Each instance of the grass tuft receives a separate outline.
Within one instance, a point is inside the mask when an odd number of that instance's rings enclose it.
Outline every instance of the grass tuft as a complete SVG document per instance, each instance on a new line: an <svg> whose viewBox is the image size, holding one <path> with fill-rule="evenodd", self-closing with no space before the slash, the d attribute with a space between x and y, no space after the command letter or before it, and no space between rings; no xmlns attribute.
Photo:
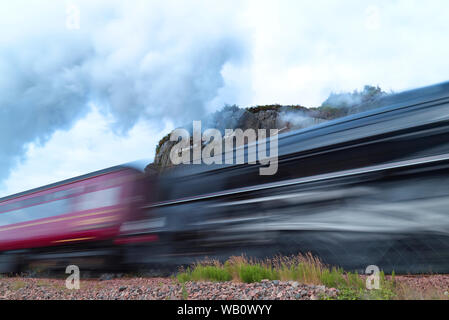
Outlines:
<svg viewBox="0 0 449 320"><path fill-rule="evenodd" d="M271 280L278 280L287 281L291 280L310 285L323 285L327 287L333 287L338 289L340 293L336 299L354 300L363 299L394 299L398 294L394 272L388 281L382 271L380 274L380 289L376 290L370 290L366 289L366 280L356 273L346 272L340 268L330 267L322 263L321 260L309 253L305 255L300 255L287 257L281 256L261 261L253 259L249 259L245 256L231 257L223 264L215 260L205 260L197 263L185 270L181 270L177 276L178 281L182 283L189 281L216 281L220 282L233 280L234 281L248 283L259 282L264 279ZM322 296L321 299L330 299L330 297Z"/></svg>
<svg viewBox="0 0 449 320"><path fill-rule="evenodd" d="M18 281L14 281L11 285L11 289L15 291L16 291L25 287L26 285L26 283L25 282L21 280L16 280Z"/></svg>
<svg viewBox="0 0 449 320"><path fill-rule="evenodd" d="M214 266L207 266L197 265L193 268L188 268L184 273L179 273L177 277L180 282L183 283L187 281L216 281L220 282L227 281L231 280L232 278L231 274L226 270L220 267Z"/></svg>

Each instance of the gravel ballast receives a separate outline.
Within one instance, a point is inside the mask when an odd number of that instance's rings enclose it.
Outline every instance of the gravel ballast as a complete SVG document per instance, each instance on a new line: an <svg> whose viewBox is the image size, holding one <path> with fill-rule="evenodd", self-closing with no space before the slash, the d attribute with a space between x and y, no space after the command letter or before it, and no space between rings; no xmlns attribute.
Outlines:
<svg viewBox="0 0 449 320"><path fill-rule="evenodd" d="M80 279L80 289L70 290L66 288L64 279L17 277L6 277L0 278L0 300L135 300L268 300L317 300L324 296L335 299L340 294L339 290L323 286L307 285L292 281L264 280L260 282L248 284L234 281L222 282L211 282L203 281L182 283L172 278L152 277L116 278L112 275L104 275L95 279ZM449 298L449 275L432 275L430 276L397 276L396 281L411 288L412 294L405 298L413 299L432 298L432 296L424 296L419 293L429 290L436 292L440 297Z"/></svg>
<svg viewBox="0 0 449 320"><path fill-rule="evenodd" d="M57 279L40 279L15 277L17 278L0 278L0 299L29 300L64 300L68 299L97 300L177 300L182 299L197 300L317 300L323 295L335 297L339 290L322 286L305 285L292 281L272 281L264 280L260 282L248 284L236 282L188 282L181 284L176 280L168 278L141 278L102 280L80 280L80 289L69 290L65 286L65 280Z"/></svg>

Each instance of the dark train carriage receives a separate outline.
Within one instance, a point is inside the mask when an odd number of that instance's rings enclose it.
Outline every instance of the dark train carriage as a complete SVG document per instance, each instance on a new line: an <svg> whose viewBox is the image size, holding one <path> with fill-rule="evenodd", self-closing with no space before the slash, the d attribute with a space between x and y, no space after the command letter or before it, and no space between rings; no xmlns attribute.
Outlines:
<svg viewBox="0 0 449 320"><path fill-rule="evenodd" d="M405 272L449 272L449 215L447 208L449 201L449 82L443 84L392 95L378 101L376 106L365 106L370 110L305 129L278 136L279 153L278 172L272 176L259 176L259 165L181 165L162 176L158 190L158 201L148 206L153 214L167 219L165 234L173 242L172 254L179 262L185 251L192 257L206 256L219 258L244 252L249 255L258 256L312 252L328 263L363 272L368 265L374 264L384 269Z"/></svg>
<svg viewBox="0 0 449 320"><path fill-rule="evenodd" d="M92 257L109 259L119 257L120 245L123 240L120 236L120 229L124 222L140 219L140 208L147 200L145 194L148 189L142 176L142 172L130 166L117 166L111 168L95 172L10 196L0 199L0 272L16 270L18 264L38 260L47 260L63 262L73 258Z"/></svg>

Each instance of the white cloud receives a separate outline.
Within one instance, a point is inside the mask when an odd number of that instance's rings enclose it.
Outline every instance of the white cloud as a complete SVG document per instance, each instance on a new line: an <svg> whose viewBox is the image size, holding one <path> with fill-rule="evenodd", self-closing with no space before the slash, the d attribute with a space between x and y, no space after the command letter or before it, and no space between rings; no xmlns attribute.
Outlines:
<svg viewBox="0 0 449 320"><path fill-rule="evenodd" d="M115 135L110 128L111 124L115 121L113 117L101 114L94 105L86 117L76 123L74 127L68 131L59 130L54 133L45 145L40 145L33 143L27 145L25 160L18 165L4 182L3 186L0 190L0 197L40 186L94 171L117 165L142 159L147 159L148 163L152 161L157 143L165 134L174 128L170 122L165 123L162 131L145 121L140 121L125 135Z"/></svg>
<svg viewBox="0 0 449 320"><path fill-rule="evenodd" d="M156 142L174 126L188 121L202 113L216 110L226 103L244 106L275 103L317 106L333 91L351 91L367 84L380 85L383 89L396 91L446 81L449 74L449 41L447 43L449 4L446 0L427 1L407 0L365 2L356 0L275 1L263 0L231 1L138 1L128 2L112 0L34 1L1 2L0 19L5 27L0 33L0 180L13 168L0 193L6 194L142 157L153 157ZM80 6L80 29L66 30L66 3ZM95 101L98 109L88 113L88 101Z"/></svg>
<svg viewBox="0 0 449 320"><path fill-rule="evenodd" d="M446 39L449 32L447 20L449 5L447 1L430 1L426 2L411 0L366 2L353 0L334 1L330 0L302 1L258 1L252 1L247 15L249 24L254 31L252 51L253 61L252 67L253 93L252 104L282 103L287 104L302 104L308 106L317 106L333 91L353 90L367 84L379 85L386 89L400 90L432 84L448 80L449 76L449 44Z"/></svg>
<svg viewBox="0 0 449 320"><path fill-rule="evenodd" d="M100 110L113 116L114 120L110 125L111 130L124 134L139 121L146 120L155 127L168 120L180 125L206 113L212 102L226 100L223 95L232 94L229 90L222 90L226 84L223 77L225 66L238 65L244 61L246 50L245 33L241 33L235 17L231 15L234 2L214 4L208 1L194 1L185 7L181 1L150 0L138 0L127 2L115 0L105 1L78 0L70 3L79 7L79 28L66 28L66 7L64 1L30 1L19 0L13 3L5 2L0 3L0 19L6 27L0 29L0 183L9 175L12 168L26 157L26 144L39 142L44 143L58 130L68 130L88 113L88 101L94 101Z"/></svg>

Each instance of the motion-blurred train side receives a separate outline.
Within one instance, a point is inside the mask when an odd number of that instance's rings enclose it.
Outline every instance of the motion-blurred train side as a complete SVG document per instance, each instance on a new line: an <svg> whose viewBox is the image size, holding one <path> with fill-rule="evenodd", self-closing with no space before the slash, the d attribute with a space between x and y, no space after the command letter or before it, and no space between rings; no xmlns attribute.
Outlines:
<svg viewBox="0 0 449 320"><path fill-rule="evenodd" d="M0 272L12 269L19 263L37 260L56 260L62 263L85 257L104 257L104 264L125 266L186 264L205 257L221 259L240 254L261 258L280 254L285 255L310 252L330 264L361 272L369 265L376 265L386 271L420 273L449 271L449 82L438 85L388 96L354 115L278 136L278 172L272 176L259 176L260 164L210 165L181 165L163 174L143 178L142 172L126 167L117 167L0 199ZM245 147L245 159L251 150Z"/></svg>
<svg viewBox="0 0 449 320"><path fill-rule="evenodd" d="M140 219L142 214L141 207L147 202L145 196L148 189L140 171L131 167L117 166L10 196L0 199L0 272L18 271L20 266L37 261L57 262L63 265L92 258L103 264L113 264L118 262L121 254L121 245L126 243L157 240L157 237L121 237L121 227L125 222Z"/></svg>
<svg viewBox="0 0 449 320"><path fill-rule="evenodd" d="M327 263L362 272L370 265L376 265L386 271L407 272L449 272L449 144L449 82L389 96L378 101L376 105L365 106L366 111L301 130L278 136L279 153L278 172L272 176L259 176L259 165L189 165L179 166L163 176L155 190L158 194L155 202L147 206L153 216L166 220L166 228L159 233L162 243L172 244L166 254L184 262L203 256L225 258L230 255L245 253L251 256L262 257L278 254L290 254L312 252ZM250 150L245 147L246 159Z"/></svg>

